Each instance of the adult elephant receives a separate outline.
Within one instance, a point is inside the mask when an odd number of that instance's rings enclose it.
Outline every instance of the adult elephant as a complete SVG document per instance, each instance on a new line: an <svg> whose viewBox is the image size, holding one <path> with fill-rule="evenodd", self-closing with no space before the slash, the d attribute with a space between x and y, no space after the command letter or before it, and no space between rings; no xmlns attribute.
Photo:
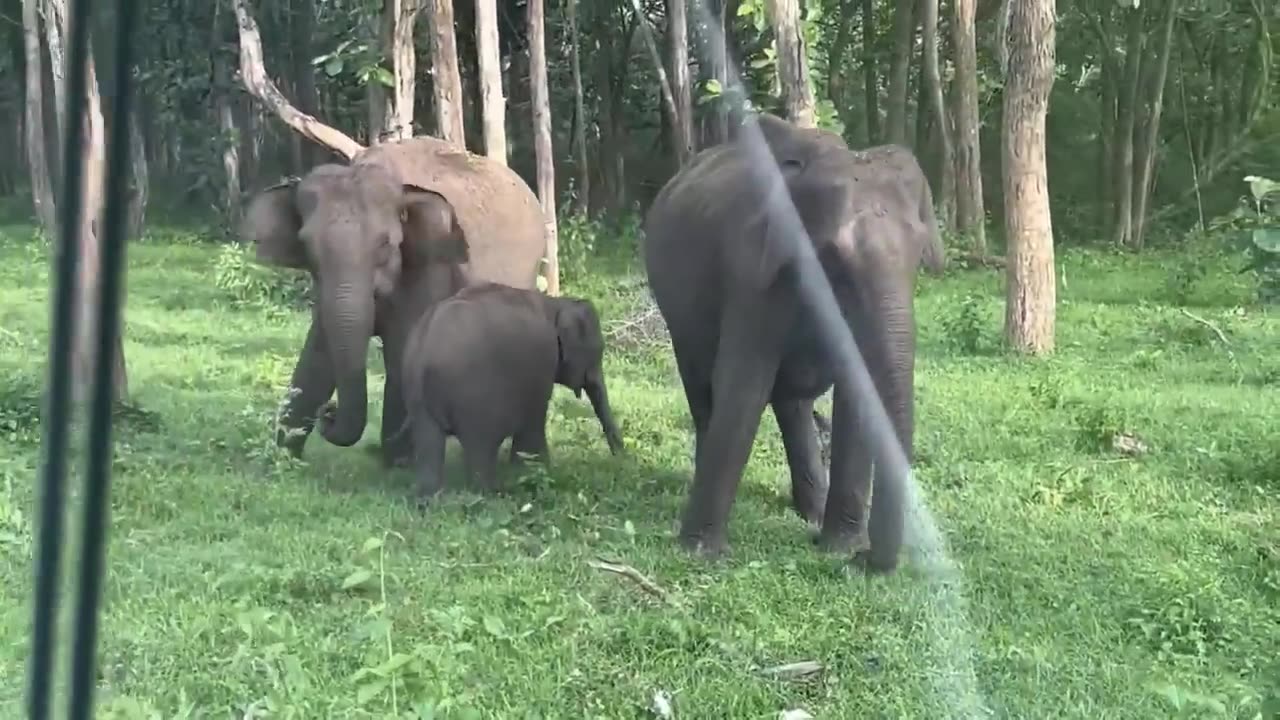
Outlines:
<svg viewBox="0 0 1280 720"><path fill-rule="evenodd" d="M387 465L408 463L413 457L408 438L388 443L405 418L400 382L400 357L412 320L471 280L485 280L522 288L533 288L545 246L545 220L534 193L516 173L495 160L469 154L431 136L379 144L359 153L349 165L323 164L300 179L293 178L257 193L247 208L243 234L255 244L260 262L310 271L316 292L311 325L298 358L277 427L277 443L299 458L319 413L321 435L332 444L351 447L362 437L367 421L367 350L371 336L381 337L386 375L382 423L383 457ZM337 407L319 411L337 389Z"/></svg>
<svg viewBox="0 0 1280 720"><path fill-rule="evenodd" d="M809 243L858 346L908 459L913 443L914 278L921 261L935 275L943 271L944 257L928 182L911 152L893 145L852 152L839 137L821 130L802 129L767 113L756 118L761 135L745 128L734 141L703 150L662 188L647 213L643 253L651 292L666 323L695 428L695 471L679 534L683 546L710 556L727 550L727 519L766 404L771 405L781 432L791 475L793 506L804 517L821 528L817 541L822 547L846 550L870 541L863 558L874 571L892 571L897 565L904 524L904 489L867 441L853 389L840 377L815 313L802 299L802 285L817 279L802 276L798 253ZM814 421L813 400L835 385L830 485L823 470ZM780 209L792 205L809 237L794 237ZM751 152L762 134L778 170L766 168L769 152ZM873 488L875 497L867 521L867 502Z"/></svg>

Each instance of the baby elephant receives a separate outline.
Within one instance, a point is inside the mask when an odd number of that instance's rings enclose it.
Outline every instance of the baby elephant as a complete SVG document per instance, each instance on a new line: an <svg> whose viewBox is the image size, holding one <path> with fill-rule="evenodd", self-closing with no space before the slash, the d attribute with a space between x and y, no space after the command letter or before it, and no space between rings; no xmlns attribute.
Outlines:
<svg viewBox="0 0 1280 720"><path fill-rule="evenodd" d="M442 488L446 436L455 436L461 444L468 476L485 492L497 489L497 455L502 442L510 436L512 462L519 462L518 452L548 457L545 424L554 383L569 387L579 399L584 389L604 430L612 454L622 451L622 440L610 410L602 368L604 342L598 316L589 300L546 296L539 292L488 282L475 282L436 305L418 320L409 337L402 360L404 397L419 469L418 502L423 505Z"/></svg>

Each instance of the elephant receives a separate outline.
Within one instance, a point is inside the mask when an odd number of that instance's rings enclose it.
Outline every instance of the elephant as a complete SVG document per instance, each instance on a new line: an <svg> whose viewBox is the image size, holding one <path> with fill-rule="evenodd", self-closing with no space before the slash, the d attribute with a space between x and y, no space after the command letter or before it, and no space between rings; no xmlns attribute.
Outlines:
<svg viewBox="0 0 1280 720"><path fill-rule="evenodd" d="M469 477L483 491L498 490L497 459L501 442L511 437L510 460L519 464L521 452L549 459L546 435L546 417L554 384L564 385L580 399L585 389L613 455L624 449L621 434L612 415L602 367L604 340L598 315L591 301L566 297L550 297L539 292L490 282L474 282L428 310L412 327L402 356L403 402L409 412L401 432L411 427L419 479L417 491L418 504L425 507L443 486L443 466L446 437L458 437Z"/></svg>
<svg viewBox="0 0 1280 720"><path fill-rule="evenodd" d="M366 351L372 335L381 338L386 377L382 422L382 456L386 466L408 464L413 448L389 440L404 420L399 361L411 324L427 309L473 280L495 281L522 288L533 288L545 247L545 218L536 197L521 177L498 161L470 154L434 137L418 137L376 145L361 152L349 165L325 164L313 168L305 177L288 179L255 194L246 209L241 233L255 245L258 262L311 272L316 299L309 328L277 423L277 443L298 458L319 417L321 435L333 445L350 446L361 440L367 423ZM337 408L326 404L336 389Z"/></svg>
<svg viewBox="0 0 1280 720"><path fill-rule="evenodd" d="M661 188L645 215L642 252L650 291L666 324L694 427L695 440L693 480L680 521L679 544L709 559L729 551L727 521L767 403L779 426L790 473L794 511L820 529L814 540L824 550L857 550L857 558L872 572L894 572L903 541L905 490L860 431L867 418L843 376L813 308L802 297L800 254L806 241L830 285L846 326L856 341L903 450L911 458L914 421L914 283L919 266L940 275L946 264L927 179L909 149L889 145L854 152L833 132L798 127L774 115L762 114L746 121L760 128L759 136L745 127L734 140L702 150ZM823 470L813 400L834 387L830 481ZM771 204L786 205L788 197L808 237L795 237ZM761 134L778 167L774 173L751 151Z"/></svg>

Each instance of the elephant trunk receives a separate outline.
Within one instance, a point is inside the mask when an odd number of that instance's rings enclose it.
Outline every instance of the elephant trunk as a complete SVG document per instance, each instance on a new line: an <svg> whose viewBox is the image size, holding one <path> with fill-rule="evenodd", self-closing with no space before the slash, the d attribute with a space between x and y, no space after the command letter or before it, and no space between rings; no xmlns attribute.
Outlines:
<svg viewBox="0 0 1280 720"><path fill-rule="evenodd" d="M336 380L338 403L335 414L322 417L321 433L328 442L343 447L354 445L362 437L367 421L367 389L366 366L367 350L374 323L374 302L371 285L367 282L345 279L334 284L320 295L321 315Z"/></svg>
<svg viewBox="0 0 1280 720"><path fill-rule="evenodd" d="M598 368L589 374L584 388L605 434L611 453L617 455L624 449L621 434L612 415L608 399L607 391L602 372Z"/></svg>

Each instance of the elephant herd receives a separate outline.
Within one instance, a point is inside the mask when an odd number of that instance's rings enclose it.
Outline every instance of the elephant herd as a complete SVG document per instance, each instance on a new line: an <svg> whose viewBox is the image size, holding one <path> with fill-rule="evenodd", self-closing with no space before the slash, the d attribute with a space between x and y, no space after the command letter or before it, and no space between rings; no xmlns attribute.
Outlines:
<svg viewBox="0 0 1280 720"><path fill-rule="evenodd" d="M839 136L763 113L749 118L735 139L701 151L666 183L653 201L644 221L643 257L650 291L667 326L695 431L694 477L678 534L681 545L707 557L726 552L728 516L766 404L771 407L782 435L796 512L820 529L815 542L827 550L855 550L871 571L894 571L903 539L905 487L866 437L867 411L840 369L842 361L805 292L814 281L803 260L816 260L837 304L845 331L853 335L906 457L911 457L913 428L914 278L920 264L937 275L945 264L929 185L913 155L897 145L852 151ZM554 383L588 396L613 453L621 452L622 440L609 405L602 368L604 342L598 314L586 299L545 297L534 286L545 245L544 214L526 182L503 164L459 150L436 138L420 137L373 146L346 166L325 165L256 194L246 212L244 231L262 262L310 271L316 291L311 324L297 361L277 430L277 443L298 457L316 423L327 442L348 447L359 441L367 423L366 355L371 337L380 337L386 374L381 435L384 465L416 465L420 504L440 490L446 436L459 439L469 477L483 489L495 488L498 448L509 437L513 461L523 452L546 455L546 414ZM834 386L830 472L824 470L815 423L814 400Z"/></svg>

